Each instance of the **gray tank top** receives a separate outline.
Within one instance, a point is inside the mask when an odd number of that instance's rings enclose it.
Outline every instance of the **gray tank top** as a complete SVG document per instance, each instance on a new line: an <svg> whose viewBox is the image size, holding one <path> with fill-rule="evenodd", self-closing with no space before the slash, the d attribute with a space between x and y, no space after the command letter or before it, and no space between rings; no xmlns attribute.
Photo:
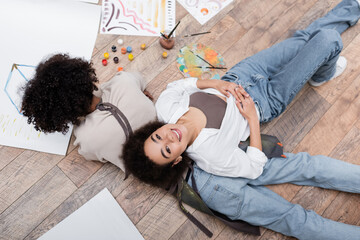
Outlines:
<svg viewBox="0 0 360 240"><path fill-rule="evenodd" d="M220 129L221 124L224 116L225 114L227 103L223 100L215 95L206 93L204 92L198 92L191 94L190 97L189 107L194 107L202 111L206 117L207 118L207 122L205 128L211 128Z"/></svg>

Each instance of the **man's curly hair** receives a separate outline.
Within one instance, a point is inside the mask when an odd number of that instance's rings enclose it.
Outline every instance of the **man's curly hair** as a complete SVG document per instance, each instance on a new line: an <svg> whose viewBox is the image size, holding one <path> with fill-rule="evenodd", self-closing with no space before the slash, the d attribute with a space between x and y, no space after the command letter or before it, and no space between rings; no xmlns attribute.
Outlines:
<svg viewBox="0 0 360 240"><path fill-rule="evenodd" d="M71 123L76 125L80 124L79 117L86 116L89 112L93 96L93 91L98 89L94 83L98 82L95 71L92 67L92 64L80 58L71 58L66 54L57 54L42 62L37 66L35 76L26 84L23 98L22 107L24 116L28 117L28 123L34 123L35 129L45 132L53 132L57 131L65 134L69 128L68 124Z"/></svg>
<svg viewBox="0 0 360 240"><path fill-rule="evenodd" d="M166 124L159 121L154 121L145 125L139 129L134 132L125 143L123 148L123 152L122 159L123 157L126 172L132 174L139 179L154 186L160 187L164 189L168 189L179 180L184 172L188 168L188 164L191 160L184 151L182 155L182 161L172 167L173 162L163 165L159 165L155 163L145 155L144 148L144 144L146 139L156 130Z"/></svg>

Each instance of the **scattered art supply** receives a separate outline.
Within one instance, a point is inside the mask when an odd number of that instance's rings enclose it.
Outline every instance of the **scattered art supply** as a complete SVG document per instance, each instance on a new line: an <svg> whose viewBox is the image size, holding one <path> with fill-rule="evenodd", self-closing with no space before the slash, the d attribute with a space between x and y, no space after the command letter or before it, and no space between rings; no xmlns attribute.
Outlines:
<svg viewBox="0 0 360 240"><path fill-rule="evenodd" d="M124 46L122 49L121 47L121 52L122 54L126 54L127 52L127 50Z"/></svg>
<svg viewBox="0 0 360 240"><path fill-rule="evenodd" d="M199 66L195 66L193 67L199 68L203 68L216 69L221 69L225 70L228 68L224 67L213 67L209 66L211 67Z"/></svg>
<svg viewBox="0 0 360 240"><path fill-rule="evenodd" d="M125 240L129 239L134 240L145 240L132 222L109 191L109 190L105 188L82 206L67 217L39 238L39 240L53 240L76 239L97 240L101 239L112 240Z"/></svg>
<svg viewBox="0 0 360 240"><path fill-rule="evenodd" d="M12 0L3 2L0 8L0 22L5 24L1 24L1 33L4 37L0 45L0 53L5 57L1 57L0 72L0 145L28 149L62 155L66 154L73 127L69 124L69 130L65 135L61 133L50 133L46 134L36 131L33 124L28 124L27 119L21 113L21 109L23 92L20 87L33 77L35 67L44 59L55 53L68 53L72 57L77 57L90 60L98 32L98 26L102 7L77 1L56 1L38 0L34 1Z"/></svg>
<svg viewBox="0 0 360 240"><path fill-rule="evenodd" d="M121 45L123 44L123 40L122 39L118 39L117 42L120 46Z"/></svg>
<svg viewBox="0 0 360 240"><path fill-rule="evenodd" d="M213 49L202 44L198 43L199 44L191 44L180 49L177 60L177 65L179 69L185 77L196 77L206 79L220 79L220 75L214 70L221 69L226 69L224 60L222 56L217 52Z"/></svg>
<svg viewBox="0 0 360 240"><path fill-rule="evenodd" d="M134 58L133 54L129 53L128 58L131 62Z"/></svg>
<svg viewBox="0 0 360 240"><path fill-rule="evenodd" d="M103 0L102 5L102 17L100 29L100 33L107 34L133 35L144 36L158 36L158 32L169 31L175 27L175 14L176 0Z"/></svg>
<svg viewBox="0 0 360 240"><path fill-rule="evenodd" d="M178 0L179 3L202 25L204 24L218 13L232 2L234 0Z"/></svg>
<svg viewBox="0 0 360 240"><path fill-rule="evenodd" d="M161 36L166 39L168 39L168 38L164 33L160 32Z"/></svg>
<svg viewBox="0 0 360 240"><path fill-rule="evenodd" d="M200 35L211 33L211 31L209 31L205 32L197 33L185 35L182 37L188 37Z"/></svg>
<svg viewBox="0 0 360 240"><path fill-rule="evenodd" d="M145 44L141 44L140 48L143 50L147 49L146 48L146 45Z"/></svg>
<svg viewBox="0 0 360 240"><path fill-rule="evenodd" d="M119 58L118 57L114 57L113 60L115 64L119 63Z"/></svg>
<svg viewBox="0 0 360 240"><path fill-rule="evenodd" d="M175 42L174 38L167 38L167 36L165 37L160 37L159 42L162 47L169 50L173 48L175 44Z"/></svg>
<svg viewBox="0 0 360 240"><path fill-rule="evenodd" d="M167 39L170 39L174 33L174 32L180 23L180 20L176 25L170 32L167 37Z"/></svg>
<svg viewBox="0 0 360 240"><path fill-rule="evenodd" d="M105 66L107 66L107 62L108 63L106 59L103 59L102 61L102 65Z"/></svg>
<svg viewBox="0 0 360 240"><path fill-rule="evenodd" d="M164 58L167 58L168 55L166 51L165 50L162 54L163 59Z"/></svg>
<svg viewBox="0 0 360 240"><path fill-rule="evenodd" d="M132 47L130 46L129 45L126 49L127 52L130 53L132 52Z"/></svg>
<svg viewBox="0 0 360 240"><path fill-rule="evenodd" d="M118 67L117 70L118 72L123 71L123 67Z"/></svg>
<svg viewBox="0 0 360 240"><path fill-rule="evenodd" d="M104 53L104 58L107 59L109 59L109 53L107 52Z"/></svg>
<svg viewBox="0 0 360 240"><path fill-rule="evenodd" d="M111 48L112 52L116 52L117 50L117 48L114 44Z"/></svg>

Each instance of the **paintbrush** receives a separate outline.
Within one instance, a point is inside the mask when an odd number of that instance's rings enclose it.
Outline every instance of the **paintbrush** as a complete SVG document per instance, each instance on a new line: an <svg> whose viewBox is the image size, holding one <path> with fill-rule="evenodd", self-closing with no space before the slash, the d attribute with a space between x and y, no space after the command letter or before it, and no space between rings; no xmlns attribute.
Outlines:
<svg viewBox="0 0 360 240"><path fill-rule="evenodd" d="M208 64L212 67L216 67L214 66L210 63L198 55L196 54L191 50L189 51L199 58Z"/></svg>
<svg viewBox="0 0 360 240"><path fill-rule="evenodd" d="M176 24L176 25L171 31L168 35L167 39L169 39L170 38L177 27L179 25L180 21Z"/></svg>
<svg viewBox="0 0 360 240"><path fill-rule="evenodd" d="M161 32L160 31L161 36L166 39L169 39Z"/></svg>
<svg viewBox="0 0 360 240"><path fill-rule="evenodd" d="M228 69L225 67L206 67L204 68L211 69ZM193 66L196 68L203 68L203 66Z"/></svg>
<svg viewBox="0 0 360 240"><path fill-rule="evenodd" d="M199 35L211 33L210 31L206 32L201 32L199 33L189 34L182 37L189 37Z"/></svg>

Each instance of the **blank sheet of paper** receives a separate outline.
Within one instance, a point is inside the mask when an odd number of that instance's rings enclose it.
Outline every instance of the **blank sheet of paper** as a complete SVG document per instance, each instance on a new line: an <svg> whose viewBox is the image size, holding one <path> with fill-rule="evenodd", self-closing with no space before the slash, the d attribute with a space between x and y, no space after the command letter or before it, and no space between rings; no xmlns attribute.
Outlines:
<svg viewBox="0 0 360 240"><path fill-rule="evenodd" d="M79 239L94 240L104 239L109 240L143 240L143 238L131 221L113 197L106 187L99 193L81 207L42 236L38 240L77 240Z"/></svg>

